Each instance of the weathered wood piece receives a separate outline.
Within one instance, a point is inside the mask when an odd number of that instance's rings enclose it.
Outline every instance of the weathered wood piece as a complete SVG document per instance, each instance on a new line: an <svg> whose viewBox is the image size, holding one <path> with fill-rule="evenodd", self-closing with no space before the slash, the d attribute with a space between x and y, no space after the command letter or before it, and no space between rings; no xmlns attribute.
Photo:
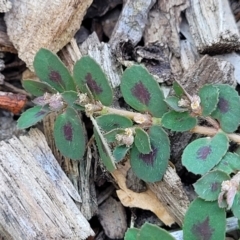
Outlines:
<svg viewBox="0 0 240 240"><path fill-rule="evenodd" d="M0 142L0 186L2 194L0 196L0 207L1 211L0 218L0 224L6 236L12 236L9 239L19 240L24 239L28 240L37 239L85 239L89 236L94 234L89 224L78 209L72 199L77 201L81 201L80 197L52 154L43 134L38 130L32 129L29 134L18 138L14 137L7 142Z"/></svg>
<svg viewBox="0 0 240 240"><path fill-rule="evenodd" d="M144 1L146 0L137 0L133 1L131 0L127 0L124 5L122 12L114 29L111 36L110 43L112 49L115 50L116 46L122 41L126 42L127 41L131 41L131 42L134 46L140 41L147 22L148 13L152 6L155 4L156 0Z"/></svg>
<svg viewBox="0 0 240 240"><path fill-rule="evenodd" d="M9 0L0 0L0 12L2 13L7 12L11 9L12 5L11 1Z"/></svg>
<svg viewBox="0 0 240 240"><path fill-rule="evenodd" d="M214 0L211 1L207 0L190 0L190 7L186 10L186 15L195 44L197 48L200 53L218 53L229 52L240 49L240 35L233 15L228 0L220 0L222 1Z"/></svg>
<svg viewBox="0 0 240 240"><path fill-rule="evenodd" d="M30 69L33 70L32 64L36 52L42 47L47 48L54 52L56 52L63 48L72 38L76 32L80 27L80 25L87 9L92 2L92 0L74 0L66 1L44 0L40 1L36 0L31 1L21 0L13 0L11 9L5 16L8 34L13 44L18 51L19 57L24 60Z"/></svg>
<svg viewBox="0 0 240 240"><path fill-rule="evenodd" d="M174 219L179 225L180 226L182 226L184 217L190 203L182 185L181 180L174 169L170 166L168 166L167 170L164 176L162 181L154 183L149 183L147 184L150 189L155 193L160 201L166 209L167 211Z"/></svg>

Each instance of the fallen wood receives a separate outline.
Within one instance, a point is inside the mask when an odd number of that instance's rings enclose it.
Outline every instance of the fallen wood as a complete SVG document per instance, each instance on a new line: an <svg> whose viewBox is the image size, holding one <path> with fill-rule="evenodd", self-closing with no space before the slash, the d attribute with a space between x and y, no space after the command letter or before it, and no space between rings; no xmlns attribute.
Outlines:
<svg viewBox="0 0 240 240"><path fill-rule="evenodd" d="M21 240L22 239L30 240L35 239L85 239L89 236L94 234L89 224L73 202L72 198L77 201L81 201L80 197L69 180L61 169L48 146L44 136L39 130L32 129L28 135L18 138L14 137L7 142L0 142L0 185L2 193L0 196L0 207L1 211L0 220L0 227L3 231L5 236L12 237L7 239Z"/></svg>

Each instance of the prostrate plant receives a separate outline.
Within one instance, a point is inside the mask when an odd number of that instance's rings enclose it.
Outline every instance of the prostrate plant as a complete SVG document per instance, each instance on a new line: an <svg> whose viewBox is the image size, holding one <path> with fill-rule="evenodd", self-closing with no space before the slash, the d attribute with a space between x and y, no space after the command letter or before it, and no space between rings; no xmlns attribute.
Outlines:
<svg viewBox="0 0 240 240"><path fill-rule="evenodd" d="M238 93L230 86L221 84L205 85L199 90L198 95L191 95L176 81L173 86L176 95L165 98L161 89L150 73L143 66L135 65L125 70L122 77L120 88L125 102L137 112L120 109L112 108L113 92L109 84L107 77L96 62L88 56L83 57L75 64L72 76L58 57L47 49L40 49L34 60L35 71L41 82L25 80L23 84L24 88L33 95L37 97L33 102L37 105L23 113L18 121L18 128L27 128L35 124L51 112L55 111L59 113L54 126L54 136L57 148L61 151L63 155L75 160L80 160L85 153L86 139L79 111L83 111L92 121L94 128L94 135L101 159L106 168L110 172L114 171L120 161L129 158L132 169L139 178L147 182L153 182L160 181L165 173L170 155L170 142L167 134L163 128L179 132L189 131L207 135L192 142L187 146L182 155L182 163L191 173L203 175L194 185L199 198L192 202L184 220L184 239L224 239L226 216L224 208L231 209L234 215L240 219L240 193L238 189L239 182L240 158L239 154L228 152L229 141L240 143L240 136L234 133L238 128L240 121L240 101ZM152 225L147 225L138 230L128 230L125 239L146 239L147 234L157 231L152 239L158 239L159 229L152 229ZM203 119L207 126L197 126L198 118ZM163 239L172 239L170 235ZM163 235L168 233L162 231Z"/></svg>

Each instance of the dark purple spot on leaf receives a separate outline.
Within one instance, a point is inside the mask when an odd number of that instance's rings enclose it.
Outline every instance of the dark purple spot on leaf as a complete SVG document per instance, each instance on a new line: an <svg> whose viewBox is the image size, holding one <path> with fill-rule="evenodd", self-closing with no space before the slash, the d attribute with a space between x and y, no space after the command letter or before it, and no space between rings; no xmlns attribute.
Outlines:
<svg viewBox="0 0 240 240"><path fill-rule="evenodd" d="M42 110L38 112L35 114L36 119L37 118L40 117L46 114L46 111Z"/></svg>
<svg viewBox="0 0 240 240"><path fill-rule="evenodd" d="M148 90L140 80L138 84L137 82L131 90L132 95L138 99L139 101L145 105L148 105L150 100L150 94Z"/></svg>
<svg viewBox="0 0 240 240"><path fill-rule="evenodd" d="M197 158L201 160L206 160L206 159L208 156L212 151L210 146L205 146L201 147L199 150L198 148L197 154Z"/></svg>
<svg viewBox="0 0 240 240"><path fill-rule="evenodd" d="M98 84L92 77L91 73L87 73L86 78L85 76L86 82L89 88L93 94L99 94L103 92L103 91L100 85L98 85Z"/></svg>
<svg viewBox="0 0 240 240"><path fill-rule="evenodd" d="M218 190L220 185L220 183L216 182L215 182L211 184L211 191L214 192Z"/></svg>
<svg viewBox="0 0 240 240"><path fill-rule="evenodd" d="M54 82L59 84L63 84L62 78L59 72L51 69L49 69L50 73L49 74L49 79Z"/></svg>
<svg viewBox="0 0 240 240"><path fill-rule="evenodd" d="M67 122L63 127L64 136L67 141L72 141L73 136L73 132L72 125L70 122Z"/></svg>
<svg viewBox="0 0 240 240"><path fill-rule="evenodd" d="M147 154L140 153L139 156L139 158L143 160L148 166L153 166L153 164L156 158L158 150L157 152L157 148L152 147L153 150L151 152Z"/></svg>
<svg viewBox="0 0 240 240"><path fill-rule="evenodd" d="M191 230L195 238L193 239L204 240L210 240L215 230L213 227L212 229L209 223L209 217L208 217L202 222L201 222L194 224Z"/></svg>
<svg viewBox="0 0 240 240"><path fill-rule="evenodd" d="M218 106L217 107L219 108L220 112L225 113L229 111L229 102L225 99L222 97L219 98Z"/></svg>

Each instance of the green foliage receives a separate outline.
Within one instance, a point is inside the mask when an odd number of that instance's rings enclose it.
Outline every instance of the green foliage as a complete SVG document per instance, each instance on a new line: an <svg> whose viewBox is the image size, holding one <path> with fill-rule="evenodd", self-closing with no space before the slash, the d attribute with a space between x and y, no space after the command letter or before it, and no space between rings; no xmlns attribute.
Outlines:
<svg viewBox="0 0 240 240"><path fill-rule="evenodd" d="M219 133L214 136L215 137L209 138L211 137L201 138L196 140L190 143L184 150L182 157L182 164L190 171L196 174L204 174L212 169L215 165L219 163L222 158L226 153L228 148L228 140L227 136L223 133Z"/></svg>
<svg viewBox="0 0 240 240"><path fill-rule="evenodd" d="M173 131L181 132L190 130L195 127L197 123L197 119L195 117L189 116L191 115L187 112L177 112L172 110L164 114L162 118L162 123L163 127L167 128Z"/></svg>
<svg viewBox="0 0 240 240"><path fill-rule="evenodd" d="M81 106L78 104L75 103L78 101L78 96L77 92L73 91L66 91L61 94L61 95L69 107L71 107L75 109L76 110L83 111L84 109L85 108Z"/></svg>
<svg viewBox="0 0 240 240"><path fill-rule="evenodd" d="M231 208L232 211L235 217L238 217L236 218L240 219L240 192L238 191L235 196L234 199L233 204Z"/></svg>
<svg viewBox="0 0 240 240"><path fill-rule="evenodd" d="M174 96L169 96L171 97L167 97L165 100L165 101L169 107L173 110L177 112L184 112L189 110L186 108L179 107L179 104L178 103L180 99Z"/></svg>
<svg viewBox="0 0 240 240"><path fill-rule="evenodd" d="M176 82L174 82L173 85L173 89L177 97L180 98L184 95L185 95L183 88Z"/></svg>
<svg viewBox="0 0 240 240"><path fill-rule="evenodd" d="M146 154L141 153L135 145L132 147L130 155L130 161L132 169L136 175L141 179L147 182L151 182L160 181L165 173L170 155L170 143L167 135L165 131L159 126L151 126L148 133L150 138L150 142L152 150L150 153Z"/></svg>
<svg viewBox="0 0 240 240"><path fill-rule="evenodd" d="M226 218L226 214L224 210L219 208L217 202L207 202L201 199L197 198L190 205L188 209L184 219L183 230L183 236L184 240L198 240L202 239L207 240L224 240L225 238Z"/></svg>
<svg viewBox="0 0 240 240"><path fill-rule="evenodd" d="M138 111L143 113L148 112L155 117L161 117L167 110L167 106L164 100L163 93L158 84L150 73L144 68L141 66L135 65L124 71L121 81L120 87L125 101L133 108Z"/></svg>
<svg viewBox="0 0 240 240"><path fill-rule="evenodd" d="M221 190L221 184L223 181L230 180L230 179L229 175L224 172L219 170L217 170L209 172L206 174L194 184L194 187L197 194L203 199L207 201L214 201L218 199L218 195L220 194Z"/></svg>
<svg viewBox="0 0 240 240"><path fill-rule="evenodd" d="M34 96L43 96L46 92L51 93L56 93L56 90L55 90L49 85L47 83L34 81L32 80L24 80L23 82L23 86L26 91L30 93Z"/></svg>
<svg viewBox="0 0 240 240"><path fill-rule="evenodd" d="M134 143L140 153L147 154L151 152L152 150L150 143L150 139L148 134L142 129L138 127L139 128L135 128L135 134Z"/></svg>
<svg viewBox="0 0 240 240"><path fill-rule="evenodd" d="M77 85L82 92L87 93L86 84L96 100L98 100L103 104L107 106L111 105L113 98L113 93L106 76L99 65L92 58L88 56L84 56L79 60L76 63L74 67L73 74L75 80L77 84Z"/></svg>
<svg viewBox="0 0 240 240"><path fill-rule="evenodd" d="M137 240L138 238L139 232L140 230L136 228L130 228L130 230L129 228L125 234L124 239L125 240Z"/></svg>
<svg viewBox="0 0 240 240"><path fill-rule="evenodd" d="M130 148L128 146L124 145L118 145L120 146L116 146L113 151L113 156L116 162L120 162L125 157L127 153Z"/></svg>
<svg viewBox="0 0 240 240"><path fill-rule="evenodd" d="M60 114L57 118L55 122L54 129L54 137L57 148L60 150L63 155L74 160L79 160L83 157L85 150L85 135L83 129L82 123L76 111L69 107L66 110L63 114Z"/></svg>

